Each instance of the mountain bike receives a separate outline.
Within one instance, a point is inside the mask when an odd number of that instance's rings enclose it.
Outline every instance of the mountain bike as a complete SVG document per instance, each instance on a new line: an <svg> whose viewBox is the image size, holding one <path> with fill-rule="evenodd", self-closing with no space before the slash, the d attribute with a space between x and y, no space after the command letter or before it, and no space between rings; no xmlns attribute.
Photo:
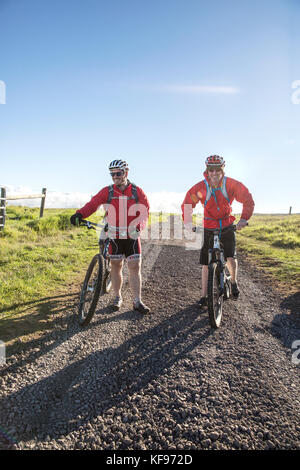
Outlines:
<svg viewBox="0 0 300 470"><path fill-rule="evenodd" d="M103 239L100 235L99 242L99 253L93 257L88 267L82 287L80 295L80 299L78 312L79 316L79 322L81 326L86 326L91 320L95 312L100 295L101 296L109 292L111 288L110 265L110 261L108 255L108 250L110 242L110 238ZM96 226L102 228L105 233L107 230L107 225L96 224L86 220L81 220L80 226L86 226L87 228L96 230Z"/></svg>
<svg viewBox="0 0 300 470"><path fill-rule="evenodd" d="M209 245L208 256L208 307L209 321L212 328L215 329L219 328L221 323L223 310L223 302L231 298L231 284L230 280L231 278L226 263L223 246L220 240L220 230L216 229L212 234ZM232 225L231 228L236 232L236 225Z"/></svg>

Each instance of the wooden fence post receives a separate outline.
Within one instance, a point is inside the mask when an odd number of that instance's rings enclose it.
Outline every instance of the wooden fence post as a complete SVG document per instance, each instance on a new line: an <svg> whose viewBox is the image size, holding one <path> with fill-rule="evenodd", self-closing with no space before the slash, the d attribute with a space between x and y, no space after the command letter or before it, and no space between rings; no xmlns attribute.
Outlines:
<svg viewBox="0 0 300 470"><path fill-rule="evenodd" d="M47 189L45 188L42 189L42 194L40 210L40 218L44 217L43 216L43 215L45 204L46 193Z"/></svg>
<svg viewBox="0 0 300 470"><path fill-rule="evenodd" d="M6 188L2 187L1 188L0 207L0 231L4 229L5 224L6 208Z"/></svg>
<svg viewBox="0 0 300 470"><path fill-rule="evenodd" d="M291 205L290 207L289 211L289 215L291 215L292 209Z"/></svg>

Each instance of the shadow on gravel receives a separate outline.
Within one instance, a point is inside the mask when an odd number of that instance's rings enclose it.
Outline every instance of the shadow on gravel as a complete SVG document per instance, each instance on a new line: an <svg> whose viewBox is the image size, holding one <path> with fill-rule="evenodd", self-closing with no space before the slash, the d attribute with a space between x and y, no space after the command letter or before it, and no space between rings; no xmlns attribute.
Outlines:
<svg viewBox="0 0 300 470"><path fill-rule="evenodd" d="M271 326L271 332L274 336L282 341L283 345L290 349L294 341L300 340L300 291L287 297L280 303L280 307L284 310L281 314L277 314L273 319Z"/></svg>
<svg viewBox="0 0 300 470"><path fill-rule="evenodd" d="M280 305L282 308L290 310L291 316L295 318L296 320L300 321L300 292L298 292L294 294L287 297L282 301Z"/></svg>
<svg viewBox="0 0 300 470"><path fill-rule="evenodd" d="M74 301L78 299L78 293L72 293L68 294L58 295L50 297L40 298L35 301L17 304L15 304L8 308L0 310L0 314L17 311L17 313L0 319L1 340L6 343L13 342L13 345L7 347L7 357L20 351L25 352L33 348L35 344L44 343L44 337L41 340L41 332L45 332L44 336L47 337L47 331L54 330L57 323L63 320L56 320L65 312L74 307ZM23 337L23 340L18 342L17 339Z"/></svg>
<svg viewBox="0 0 300 470"><path fill-rule="evenodd" d="M150 382L161 375L166 374L177 361L185 360L192 351L210 336L207 317L200 317L193 306L177 311L177 312L154 327L130 339L117 348L108 348L104 350L94 352L84 359L73 363L49 377L11 394L8 399L22 410L19 419L16 415L12 423L16 429L24 428L24 433L14 437L24 440L36 438L41 439L49 436L56 439L77 429L105 412L113 406L121 405L130 395L142 393ZM119 316L123 318L132 318L136 321L136 312L128 311ZM0 412L6 405L3 399L0 403ZM108 321L119 321L117 316ZM99 319L100 324L109 320Z"/></svg>

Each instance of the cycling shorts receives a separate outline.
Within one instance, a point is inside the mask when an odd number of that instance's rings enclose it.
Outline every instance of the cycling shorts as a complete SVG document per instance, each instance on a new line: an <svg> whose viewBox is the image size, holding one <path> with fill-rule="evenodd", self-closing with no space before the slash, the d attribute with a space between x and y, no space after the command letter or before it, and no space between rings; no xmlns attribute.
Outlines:
<svg viewBox="0 0 300 470"><path fill-rule="evenodd" d="M236 236L232 226L224 228L221 232L221 238L220 240L224 250L225 259L230 258L228 257L236 258ZM200 252L200 265L208 265L208 259L209 241L213 235L213 231L204 229L204 240L202 248Z"/></svg>
<svg viewBox="0 0 300 470"><path fill-rule="evenodd" d="M127 260L131 260L140 259L141 255L141 241L139 236L137 239L127 238L129 239L111 239L109 246L109 250L108 251L110 259L115 260L120 260L126 258Z"/></svg>

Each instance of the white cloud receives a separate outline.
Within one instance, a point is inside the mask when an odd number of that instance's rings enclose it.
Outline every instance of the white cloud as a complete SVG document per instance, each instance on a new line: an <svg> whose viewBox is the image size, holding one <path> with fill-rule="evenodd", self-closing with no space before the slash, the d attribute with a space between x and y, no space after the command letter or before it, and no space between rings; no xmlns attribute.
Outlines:
<svg viewBox="0 0 300 470"><path fill-rule="evenodd" d="M181 213L181 205L184 199L186 193L180 192L161 191L146 193L150 203L150 212L156 212ZM81 207L89 201L92 195L88 193L71 192L71 193L48 191L46 197L45 208L72 208L77 209ZM255 212L260 213L287 213L288 207L276 205L276 209L270 202L257 201L255 208ZM14 186L5 186L7 191L7 196L20 195L39 194L28 187L24 186L12 187ZM7 201L11 205L24 205L28 207L40 207L41 199L27 199L23 200ZM233 213L237 214L242 212L242 204L238 203L235 200L232 205ZM203 213L203 209L200 203L194 208L194 213ZM293 207L293 213L298 211Z"/></svg>
<svg viewBox="0 0 300 470"><path fill-rule="evenodd" d="M166 212L181 213L181 205L185 197L185 193L180 193L164 191L160 192L154 192L147 195L149 200L150 206L150 210L153 212L157 212L159 211Z"/></svg>
<svg viewBox="0 0 300 470"><path fill-rule="evenodd" d="M185 197L185 193L162 191L158 192L147 193L150 204L150 210L153 212L160 212L158 211L180 213L181 211L181 205ZM69 193L48 191L46 195L45 208L80 208L91 199L91 193L83 193L75 192ZM39 193L25 186L12 187L14 186L6 186L7 196L30 195ZM8 204L15 205L25 205L29 207L40 207L40 199L27 199L25 200L16 200L8 201Z"/></svg>

